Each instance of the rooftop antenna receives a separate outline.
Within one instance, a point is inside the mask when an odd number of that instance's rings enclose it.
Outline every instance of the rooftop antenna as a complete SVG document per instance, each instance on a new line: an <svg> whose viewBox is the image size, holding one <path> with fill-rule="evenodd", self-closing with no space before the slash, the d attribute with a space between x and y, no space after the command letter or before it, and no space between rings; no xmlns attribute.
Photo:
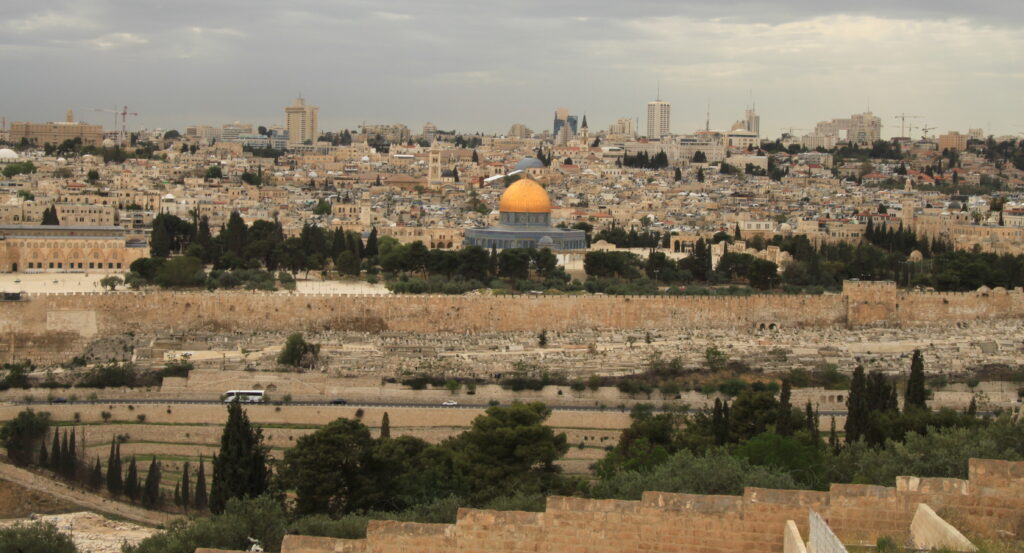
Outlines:
<svg viewBox="0 0 1024 553"><path fill-rule="evenodd" d="M660 102L660 78L657 82L657 99L656 101Z"/></svg>

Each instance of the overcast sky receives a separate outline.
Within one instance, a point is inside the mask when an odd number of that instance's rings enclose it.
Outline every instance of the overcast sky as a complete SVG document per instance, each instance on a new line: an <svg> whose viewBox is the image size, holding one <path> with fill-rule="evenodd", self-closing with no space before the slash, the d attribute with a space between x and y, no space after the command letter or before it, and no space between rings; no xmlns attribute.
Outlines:
<svg viewBox="0 0 1024 553"><path fill-rule="evenodd" d="M672 131L679 133L702 129L709 101L712 128L727 128L754 99L762 120L762 134L773 137L786 128L812 128L815 122L871 109L883 119L883 137L899 134L898 112L926 116L913 122L937 127L938 132L982 126L988 134L1024 133L1024 2L1020 0L774 0L712 0L514 0L506 2L451 0L359 1L331 0L9 1L0 16L0 115L10 120L61 121L67 108L74 109L78 119L110 126L111 119L94 108L127 105L142 115L129 121L132 127L173 128L238 120L266 125L283 123L283 108L299 93L319 108L321 130L353 128L361 123L405 123L417 133L428 120L445 129L503 133L515 122L537 130L550 129L554 108L563 106L588 119L592 129L605 128L618 117L641 117L661 81L661 98L672 103Z"/></svg>

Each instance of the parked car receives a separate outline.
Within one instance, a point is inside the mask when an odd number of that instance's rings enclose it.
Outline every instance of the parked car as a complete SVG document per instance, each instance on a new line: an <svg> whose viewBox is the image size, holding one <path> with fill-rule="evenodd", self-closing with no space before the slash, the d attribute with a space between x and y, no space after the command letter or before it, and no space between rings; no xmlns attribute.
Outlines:
<svg viewBox="0 0 1024 553"><path fill-rule="evenodd" d="M333 398L330 402L331 405L347 405L348 403L346 400L338 398L334 399Z"/></svg>
<svg viewBox="0 0 1024 553"><path fill-rule="evenodd" d="M442 406L457 406L458 402L453 400L449 400L442 403Z"/></svg>

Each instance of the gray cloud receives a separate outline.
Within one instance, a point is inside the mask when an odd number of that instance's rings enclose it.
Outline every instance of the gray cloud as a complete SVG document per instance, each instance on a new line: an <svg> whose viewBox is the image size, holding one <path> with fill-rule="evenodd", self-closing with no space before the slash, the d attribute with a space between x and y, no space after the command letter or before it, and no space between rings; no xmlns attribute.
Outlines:
<svg viewBox="0 0 1024 553"><path fill-rule="evenodd" d="M529 0L503 3L455 1L248 1L108 2L86 1L23 3L7 8L0 24L0 58L9 84L0 91L0 113L9 119L54 120L70 107L83 119L105 123L109 121L91 108L127 104L143 114L136 124L163 128L241 120L264 124L281 123L283 107L299 92L321 108L321 127L332 129L372 122L403 122L416 129L429 119L443 128L500 133L516 122L546 129L553 108L564 104L599 128L620 116L639 116L660 79L663 98L673 102L673 130L680 132L702 127L707 103L711 104L713 127L729 126L754 96L768 133L870 108L883 117L887 132L897 128L893 115L903 111L927 116L927 122L943 130L982 126L999 134L1024 130L1018 92L1024 82L1024 9L1020 1L867 0L851 5L804 0L687 2L654 0L615 2Z"/></svg>

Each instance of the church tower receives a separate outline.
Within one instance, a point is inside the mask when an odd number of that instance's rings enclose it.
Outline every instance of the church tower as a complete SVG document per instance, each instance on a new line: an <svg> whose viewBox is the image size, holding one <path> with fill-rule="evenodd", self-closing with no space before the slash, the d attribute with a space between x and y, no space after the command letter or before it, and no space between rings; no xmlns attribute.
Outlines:
<svg viewBox="0 0 1024 553"><path fill-rule="evenodd" d="M439 149L436 144L431 146L428 156L428 185L433 186L439 186L442 184L441 167L441 154Z"/></svg>

